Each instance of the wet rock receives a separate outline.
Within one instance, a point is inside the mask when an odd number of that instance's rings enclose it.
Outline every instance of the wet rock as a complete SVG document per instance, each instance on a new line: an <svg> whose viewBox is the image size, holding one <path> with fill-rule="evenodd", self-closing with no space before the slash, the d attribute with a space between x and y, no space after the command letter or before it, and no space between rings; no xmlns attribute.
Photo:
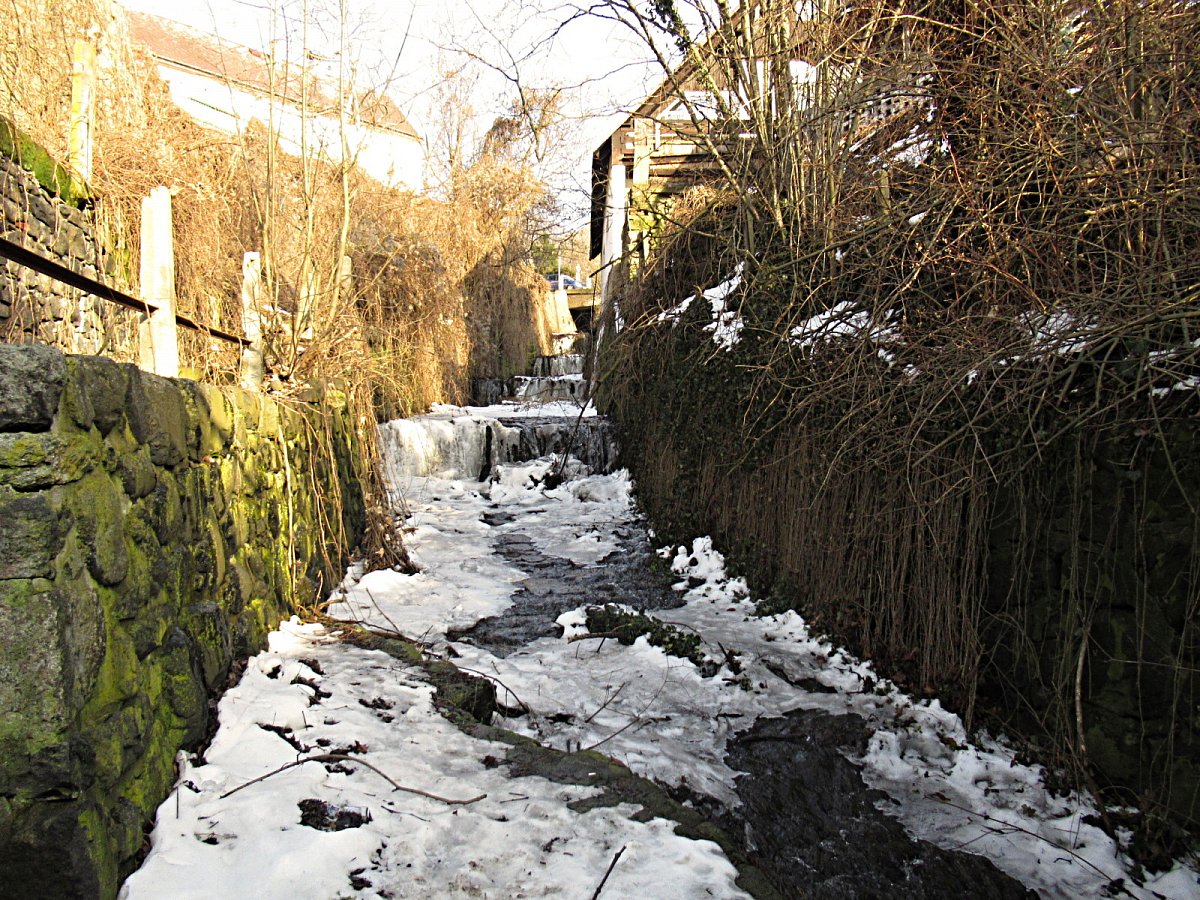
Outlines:
<svg viewBox="0 0 1200 900"><path fill-rule="evenodd" d="M315 798L301 800L298 805L301 812L300 824L322 831L338 831L359 827L372 821L372 817L369 809L335 805Z"/></svg>
<svg viewBox="0 0 1200 900"><path fill-rule="evenodd" d="M652 566L654 559L644 531L639 528L619 536L619 548L600 567L580 567L568 560L543 554L527 535L511 532L500 535L497 541L499 556L528 575L512 597L512 606L501 615L484 619L468 630L452 633L447 637L483 647L496 655L504 656L541 637L556 637L562 632L555 620L563 613L582 606L619 603L641 610L666 609L683 605L682 596L671 589L670 574ZM500 524L504 518L493 516L489 523Z"/></svg>
<svg viewBox="0 0 1200 900"><path fill-rule="evenodd" d="M904 897L914 900L967 896L974 898L1014 898L1037 897L982 856L947 851L909 837L900 823L881 812L877 805L889 801L884 793L866 788L858 769L844 755L863 751L870 732L863 718L853 715L831 715L822 711L797 710L781 718L761 720L731 743L726 762L746 774L737 779L737 793L743 804L746 852L785 896L821 898Z"/></svg>

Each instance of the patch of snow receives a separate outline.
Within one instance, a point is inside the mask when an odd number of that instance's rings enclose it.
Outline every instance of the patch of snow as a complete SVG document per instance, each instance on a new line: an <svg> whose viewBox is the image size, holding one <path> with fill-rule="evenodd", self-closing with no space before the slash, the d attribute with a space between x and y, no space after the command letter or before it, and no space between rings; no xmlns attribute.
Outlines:
<svg viewBox="0 0 1200 900"><path fill-rule="evenodd" d="M793 345L802 348L812 348L818 341L829 342L835 339L865 336L877 343L895 342L899 337L895 327L885 323L874 322L871 313L855 306L849 301L841 301L833 307L822 311L791 329L789 333Z"/></svg>
<svg viewBox="0 0 1200 900"><path fill-rule="evenodd" d="M1028 312L1018 318L1030 329L1032 348L1036 351L1047 351L1062 355L1080 351L1088 346L1088 332L1094 327L1091 323L1081 322L1072 311L1061 309L1057 309L1047 312Z"/></svg>
<svg viewBox="0 0 1200 900"><path fill-rule="evenodd" d="M499 765L506 747L466 736L436 713L430 686L404 661L336 642L325 628L292 620L283 624L220 703L220 728L203 761L183 760L176 789L158 811L150 855L122 889L122 898L240 896L253 884L255 896L317 898L349 895L353 877L395 897L590 896L619 848L627 848L605 887L606 896L739 897L733 868L715 845L677 837L670 822L630 822L630 806L575 813L566 804L589 796L591 789L511 776ZM615 641L570 641L586 632L584 609L559 616L563 637L539 639L502 658L472 644L452 644L462 666L501 680L533 713L503 724L560 749L594 748L667 785L683 785L736 807L736 773L724 763L728 741L759 719L799 708L861 715L875 731L860 761L865 781L900 802L886 808L917 838L983 855L1045 897L1094 896L1117 877L1136 898L1197 896L1197 871L1180 865L1137 886L1118 843L1082 821L1093 811L1087 797L1058 797L1045 788L1040 768L1023 765L999 740L971 743L960 720L935 701L915 700L844 650L816 636L795 612L759 618L744 580L731 578L711 539L700 536L687 545L662 547L685 605L653 614L684 632L697 634L718 673L705 679L695 665L640 640L627 647ZM436 641L506 607L522 574L497 557L495 541L508 532L525 535L544 552L590 566L618 545L615 534L636 521L628 473L596 476L575 465L574 478L554 488L544 486L552 459L504 467L495 483L421 476L408 483L408 545L422 572L349 573L331 613ZM331 770L316 762L295 766L230 795L226 793L297 760L297 750L276 731L282 727L310 753L342 748L405 785L453 799L487 798L456 807L393 789L378 774L351 761ZM300 824L299 802L309 798L371 814L359 827L322 833Z"/></svg>
<svg viewBox="0 0 1200 900"><path fill-rule="evenodd" d="M727 298L741 286L743 279L744 263L739 263L731 276L716 286L703 291L701 297L709 302L712 314L712 322L703 329L712 333L714 342L725 351L729 351L740 341L743 323L738 311L727 309ZM655 321L674 325L690 307L695 297L688 297L675 306L659 313Z"/></svg>
<svg viewBox="0 0 1200 900"><path fill-rule="evenodd" d="M559 618L565 634L560 639L543 639L502 660L470 645L455 645L469 666L493 673L533 708L536 717L510 720L506 725L559 748L596 746L624 761L639 773L668 784L683 784L736 806L736 774L723 763L728 741L760 716L778 716L796 707L862 715L876 731L860 762L867 783L901 802L886 808L915 836L945 847L979 853L1045 897L1095 896L1110 880L1125 876L1132 897L1194 896L1198 872L1180 865L1139 888L1128 880L1129 861L1111 838L1082 821L1095 810L1084 796L1058 797L1045 787L1042 769L1018 763L1012 750L995 740L972 745L958 716L943 709L938 701L915 700L849 653L813 636L802 618L793 612L758 618L743 581L726 577L723 560L707 537L686 546L660 548L659 555L672 560L672 571L685 576L686 606L654 614L685 631L701 635L710 658L721 662L733 650L743 667L739 677L724 668L713 678L701 678L693 663L670 656L640 639L628 648L613 641L588 646L569 640L586 632L582 609ZM808 681L835 689L829 693L794 687Z"/></svg>
<svg viewBox="0 0 1200 900"><path fill-rule="evenodd" d="M661 324L667 322L674 324L678 322L685 312L689 309L694 297L688 297L675 306L660 313L656 318L656 322Z"/></svg>
<svg viewBox="0 0 1200 900"><path fill-rule="evenodd" d="M1151 388L1151 394L1156 397L1164 397L1175 391L1194 390L1200 387L1200 376L1192 375L1176 383L1170 387Z"/></svg>
<svg viewBox="0 0 1200 900"><path fill-rule="evenodd" d="M720 284L703 292L704 299L709 300L713 321L703 329L712 333L714 343L728 353L740 341L743 328L743 322L738 312L727 308L727 299L742 283L744 263L739 263L733 275Z"/></svg>
<svg viewBox="0 0 1200 900"><path fill-rule="evenodd" d="M497 764L507 746L466 736L443 718L433 705L433 689L407 665L383 653L332 643L322 626L306 626L293 619L271 635L269 650L251 659L243 678L219 703L220 728L203 761L182 758L178 783L158 811L147 861L121 887L121 900L168 897L179 900L248 896L321 900L350 895L426 898L589 896L600 883L618 850L624 848L604 887L610 896L697 897L745 897L733 882L737 873L715 844L676 836L673 822L631 820L638 808L627 804L576 813L567 805L595 794L592 788L559 784L536 776L514 777ZM303 800L357 812L360 825L328 832L300 823ZM452 800L479 800L457 806L394 789L384 778ZM298 758L330 752L347 757L327 766L315 761L290 767ZM298 753L285 736L310 749Z"/></svg>

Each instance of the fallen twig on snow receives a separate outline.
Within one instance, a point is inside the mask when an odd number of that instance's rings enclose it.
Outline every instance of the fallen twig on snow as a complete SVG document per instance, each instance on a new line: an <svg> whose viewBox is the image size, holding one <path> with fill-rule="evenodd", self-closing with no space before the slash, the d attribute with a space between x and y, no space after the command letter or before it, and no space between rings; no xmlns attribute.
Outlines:
<svg viewBox="0 0 1200 900"><path fill-rule="evenodd" d="M608 632L590 632L573 636L568 639L568 644L590 639L599 639L618 638L620 633L615 631Z"/></svg>
<svg viewBox="0 0 1200 900"><path fill-rule="evenodd" d="M665 688L667 681L667 677L665 674L663 682L642 708L634 715L628 723L606 737L584 748L580 748L579 753L593 750L616 737L634 725L642 722L642 716L654 703Z"/></svg>
<svg viewBox="0 0 1200 900"><path fill-rule="evenodd" d="M611 861L603 878L593 894L591 900L598 900L602 890L620 858L628 845L623 845L616 853Z"/></svg>
<svg viewBox="0 0 1200 900"><path fill-rule="evenodd" d="M326 753L312 756L290 762L274 770L236 787L220 795L220 799L224 799L250 786L268 779L289 769L311 762L347 762L357 764L370 769L390 783L395 790L422 796L449 805L468 805L486 798L486 794L463 800L450 799L418 789L401 785L377 767L357 757L339 753Z"/></svg>
<svg viewBox="0 0 1200 900"><path fill-rule="evenodd" d="M1069 855L1078 862L1086 866L1111 883L1119 880L1110 873L1106 872L1078 853L1069 848L1061 846L1035 831L1014 823L1007 822L952 801L939 790L929 795L943 804L983 820L985 829L994 834L1004 834L1006 830L1016 831L1041 841Z"/></svg>
<svg viewBox="0 0 1200 900"><path fill-rule="evenodd" d="M624 682L609 696L607 696L603 703L591 714L584 719L584 724L590 723L595 717L612 703L630 682Z"/></svg>

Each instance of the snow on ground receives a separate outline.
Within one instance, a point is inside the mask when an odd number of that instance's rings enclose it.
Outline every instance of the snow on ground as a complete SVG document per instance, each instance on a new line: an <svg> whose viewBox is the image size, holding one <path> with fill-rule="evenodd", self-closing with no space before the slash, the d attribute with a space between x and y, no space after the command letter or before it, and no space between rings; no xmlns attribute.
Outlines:
<svg viewBox="0 0 1200 900"><path fill-rule="evenodd" d="M176 790L160 808L150 856L122 891L125 898L239 896L249 884L260 897L393 896L483 897L590 896L619 847L627 848L603 890L605 897L738 897L733 869L715 845L678 838L663 820L634 824L621 808L574 813L565 805L588 791L531 777L513 779L494 763L503 749L460 733L433 710L430 689L411 667L384 654L337 644L321 627L285 622L220 704L220 729L204 760L185 763ZM958 718L933 701L914 701L853 656L814 637L796 613L758 618L744 582L726 577L723 560L706 537L687 547L662 548L685 605L653 614L685 631L700 633L707 656L724 664L713 678L641 639L628 647L611 640L583 639L583 610L561 616L562 638L539 640L504 658L462 642L452 645L463 666L495 677L533 712L501 723L562 750L593 748L623 761L639 774L736 803L736 774L723 763L727 742L756 719L800 708L859 713L877 729L861 762L866 781L901 802L889 808L916 837L983 855L1046 897L1092 896L1118 877L1134 897L1200 897L1196 870L1179 867L1137 888L1128 877L1128 862L1112 839L1083 821L1093 809L1086 797L1057 798L1043 788L1040 769L1021 765L999 740L972 745ZM597 476L576 465L576 478L551 489L544 484L552 459L504 467L495 483L415 477L408 481L408 549L423 571L413 576L390 571L348 576L329 613L432 641L445 650L445 633L506 609L520 575L492 549L505 530L520 530L544 553L595 566L618 547L615 534L635 518L627 473ZM380 774L349 762L331 772L317 762L291 768L225 798L223 794L296 759L301 751L264 726L291 728L290 737L313 753L345 749L401 783L452 799L487 798L456 807L392 789ZM361 827L326 833L301 824L300 802L309 798L371 815Z"/></svg>
<svg viewBox="0 0 1200 900"><path fill-rule="evenodd" d="M796 613L758 618L741 579L725 579L723 562L708 538L699 538L691 548L680 547L671 561L688 601L684 608L661 611L662 619L702 635L709 655L719 659L735 651L743 668L737 676L726 668L710 679L701 678L690 662L667 656L641 639L629 648L612 641L570 642L581 629L582 614L566 614L562 640L540 640L521 652L499 660L478 649L457 644L467 666L494 674L538 714L537 720L513 719L507 725L562 749L595 746L627 763L634 771L666 783L680 783L732 803L736 773L724 766L724 747L734 732L748 729L755 718L799 708L858 713L878 728L861 763L866 781L902 803L890 809L915 837L987 856L1004 871L1048 897L1095 896L1109 881L1126 876L1129 863L1111 838L1083 821L1095 808L1083 797L1056 798L1044 787L1041 769L1017 763L1013 751L994 741L983 747L971 746L960 719L934 701L917 701L874 673L871 666L812 636ZM1197 871L1179 867L1139 888L1127 885L1133 897L1200 897Z"/></svg>
<svg viewBox="0 0 1200 900"><path fill-rule="evenodd" d="M435 711L430 686L415 677L411 668L383 653L339 645L322 627L291 620L271 635L269 650L251 659L242 681L222 698L219 710L221 727L202 764L184 762L175 791L159 809L148 860L122 887L121 898L209 899L214 897L311 898L318 900L349 896L412 898L591 896L618 850L625 849L604 886L608 897L744 897L733 884L736 873L715 844L675 837L672 824L658 818L642 824L629 819L630 807L602 808L576 814L565 804L591 795L593 788L559 785L538 777L511 778L495 762L506 747L465 736ZM314 801L323 802L340 830L320 830L300 821L306 806L312 821ZM294 766L254 784L249 783L305 756L323 753L349 758ZM402 784L450 800L475 802L455 805L393 789L384 776ZM287 729L302 751L268 728Z"/></svg>
<svg viewBox="0 0 1200 900"><path fill-rule="evenodd" d="M335 595L329 614L420 639L443 637L447 631L469 627L483 618L499 614L511 604L510 598L523 574L492 553L489 527L480 520L488 502L475 484L426 478L410 478L408 533L404 537L411 559L422 570L413 576L382 570L362 575L359 568L352 569Z"/></svg>

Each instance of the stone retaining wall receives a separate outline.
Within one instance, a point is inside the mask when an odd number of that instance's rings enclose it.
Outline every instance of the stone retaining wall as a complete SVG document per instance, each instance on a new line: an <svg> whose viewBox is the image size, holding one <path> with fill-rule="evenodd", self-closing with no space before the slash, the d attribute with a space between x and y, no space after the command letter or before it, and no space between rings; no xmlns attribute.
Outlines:
<svg viewBox="0 0 1200 900"><path fill-rule="evenodd" d="M117 287L126 287L113 280L114 263L96 240L95 213L62 167L6 120L0 119L0 236L88 277L106 279ZM58 347L68 353L103 354L131 360L137 358L137 314L4 260L0 280L0 339L15 343L39 343Z"/></svg>
<svg viewBox="0 0 1200 900"><path fill-rule="evenodd" d="M318 406L289 407L258 395L158 377L105 358L67 356L49 347L0 345L0 745L0 893L11 896L112 897L142 847L149 818L173 781L175 752L202 742L210 725L210 698L226 684L235 657L257 650L269 628L340 578L344 561L315 524L332 518L353 543L362 527L362 493L352 478L353 428L331 397ZM341 484L342 514L320 494Z"/></svg>

